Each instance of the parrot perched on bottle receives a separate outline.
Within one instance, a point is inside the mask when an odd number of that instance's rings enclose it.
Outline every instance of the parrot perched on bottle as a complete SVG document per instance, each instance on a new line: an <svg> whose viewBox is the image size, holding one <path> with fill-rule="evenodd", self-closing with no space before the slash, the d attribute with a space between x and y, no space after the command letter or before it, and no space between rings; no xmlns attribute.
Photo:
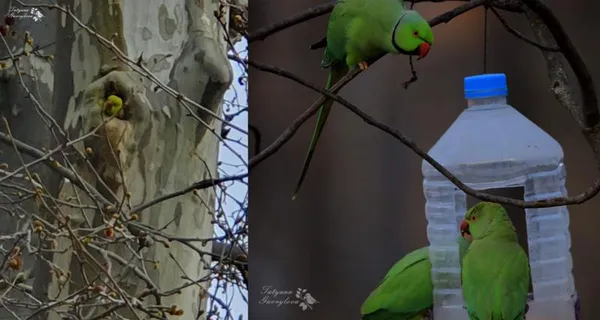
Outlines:
<svg viewBox="0 0 600 320"><path fill-rule="evenodd" d="M415 320L430 319L433 305L433 286L431 278L431 264L429 258L429 247L424 247L407 254L392 267L378 286L365 300L361 308L362 320ZM462 262L461 254L466 251L470 243L464 238L459 236L457 241L459 245L459 256Z"/></svg>
<svg viewBox="0 0 600 320"><path fill-rule="evenodd" d="M123 106L123 102L121 98L115 95L110 95L105 102L103 106L104 112L108 117L110 117L117 114L121 110Z"/></svg>
<svg viewBox="0 0 600 320"><path fill-rule="evenodd" d="M427 55L433 42L433 35L430 25L418 12L411 10L405 10L403 0L338 0L330 16L327 32L327 45L320 66L331 69L325 86L328 90L343 77L349 70L357 67L364 71L368 66L368 62L384 54L389 53L411 55L418 55L420 60ZM293 197L295 199L304 179L318 140L321 134L334 100L327 100L321 105L318 115L317 123Z"/></svg>
<svg viewBox="0 0 600 320"><path fill-rule="evenodd" d="M498 204L487 202L481 202L468 210L460 226L460 234L473 239L465 255L461 271L463 294L466 307L470 320L520 320L524 318L528 308L527 304L530 275L530 269L527 255L518 242L516 231L504 208Z"/></svg>

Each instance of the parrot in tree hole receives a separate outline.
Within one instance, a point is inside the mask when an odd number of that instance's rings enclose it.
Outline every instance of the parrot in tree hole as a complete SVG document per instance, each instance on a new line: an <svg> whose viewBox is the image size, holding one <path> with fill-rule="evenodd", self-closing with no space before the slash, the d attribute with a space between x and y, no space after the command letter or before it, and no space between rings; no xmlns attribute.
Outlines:
<svg viewBox="0 0 600 320"><path fill-rule="evenodd" d="M121 98L115 95L110 95L105 102L103 106L105 115L109 116L110 117L117 114L121 110L123 106L123 102Z"/></svg>
<svg viewBox="0 0 600 320"><path fill-rule="evenodd" d="M326 84L326 89L330 89L337 82L351 69L358 68L365 70L368 66L368 62L386 53L411 55L415 55L422 59L428 54L433 43L433 34L430 25L417 11L405 9L403 0L338 0L330 16L327 29L326 48L320 66L331 69ZM322 104L319 110L317 122L294 194L292 199L295 199L303 182L317 143L334 101L329 99Z"/></svg>

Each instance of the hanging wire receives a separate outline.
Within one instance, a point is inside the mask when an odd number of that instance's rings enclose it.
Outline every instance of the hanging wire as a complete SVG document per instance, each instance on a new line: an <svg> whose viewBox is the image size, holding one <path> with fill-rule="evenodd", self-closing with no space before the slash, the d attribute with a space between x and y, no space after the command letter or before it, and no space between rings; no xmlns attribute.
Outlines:
<svg viewBox="0 0 600 320"><path fill-rule="evenodd" d="M484 11L484 29L483 50L483 73L485 74L487 71L487 52L488 28L488 6L486 3Z"/></svg>

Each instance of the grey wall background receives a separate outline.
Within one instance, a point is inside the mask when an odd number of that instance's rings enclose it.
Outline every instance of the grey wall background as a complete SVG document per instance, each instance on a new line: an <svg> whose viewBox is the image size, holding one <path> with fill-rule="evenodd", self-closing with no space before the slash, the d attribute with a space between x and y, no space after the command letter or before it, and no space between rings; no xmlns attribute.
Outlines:
<svg viewBox="0 0 600 320"><path fill-rule="evenodd" d="M252 245L250 299L250 319L358 319L361 303L393 263L409 251L427 244L422 187L421 159L397 141L365 123L338 104L332 112L301 193L294 202L291 197L317 117L311 118L287 145L252 171L250 182ZM401 83L410 77L408 58L401 56L388 56L372 66L340 92L343 96L379 120L401 130L427 151L466 106L462 91L463 77L482 72L483 9L478 9L434 29L436 41L428 57L416 64L420 80L405 91ZM554 99L548 88L545 64L539 51L508 34L490 12L489 21L488 72L503 72L507 74L509 86L509 102L561 143L565 153L570 195L584 191L598 175L587 145L570 115ZM318 98L318 94L282 78L250 69L250 123L261 130L263 147L274 141L289 124ZM326 72L319 67L322 51L309 51L307 46L324 36L328 15L279 33L263 41L251 44L251 58L281 67L317 84L325 84ZM600 251L590 249L600 246L600 214L597 209L600 202L598 197L582 205L570 206L572 245L576 286L580 294L583 319L592 319L600 310L600 305L594 302L600 283ZM600 44L595 30L600 2L548 0L591 70L597 89L600 82ZM251 30L323 2L315 0L300 1L290 0L256 0L250 13ZM261 305L261 288L267 284L283 291L304 287L320 302L310 311L303 311L296 305ZM428 19L461 3L420 4L415 7ZM531 31L524 16L504 14L512 25L531 37ZM512 209L511 214L519 230L523 232L523 215ZM523 197L519 192L509 191L508 195Z"/></svg>

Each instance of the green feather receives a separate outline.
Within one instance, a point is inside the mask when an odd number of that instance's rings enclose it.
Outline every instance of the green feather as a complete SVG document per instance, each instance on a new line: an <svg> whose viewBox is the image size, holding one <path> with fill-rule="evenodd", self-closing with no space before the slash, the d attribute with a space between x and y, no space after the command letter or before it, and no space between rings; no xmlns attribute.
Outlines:
<svg viewBox="0 0 600 320"><path fill-rule="evenodd" d="M295 199L304 180L318 141L320 137L334 101L328 98L321 106L319 110L317 122L302 169L301 174L296 186L292 200ZM348 69L342 64L339 64L332 66L326 84L326 89L328 90L346 74Z"/></svg>
<svg viewBox="0 0 600 320"><path fill-rule="evenodd" d="M462 284L465 303L471 320L519 320L523 319L526 309L530 276L530 270L527 255L518 242L516 232L513 225L504 208L496 203L482 202L469 209L465 215L473 240L464 258L462 270Z"/></svg>
<svg viewBox="0 0 600 320"><path fill-rule="evenodd" d="M424 247L409 253L396 263L387 273L384 278L365 300L361 308L362 320L416 320L425 319L433 306L433 285L431 279L431 264L429 258L429 247ZM462 262L463 253L467 251L470 242L460 236L458 240L459 248L459 255Z"/></svg>
<svg viewBox="0 0 600 320"><path fill-rule="evenodd" d="M459 246L459 257L460 261L459 261L462 268L462 266L464 257L470 245L470 244L467 239L466 239L459 235L457 238L457 242Z"/></svg>
<svg viewBox="0 0 600 320"><path fill-rule="evenodd" d="M395 319L401 320L418 319L432 307L433 301L432 292L433 288L430 276L431 268L431 264L429 260L429 248L425 247L416 250L408 254L400 260L391 268L378 286L367 298L360 309L364 320L372 320Z"/></svg>
<svg viewBox="0 0 600 320"><path fill-rule="evenodd" d="M416 54L420 45L426 42L432 45L433 37L429 24L416 11L405 10L403 0L339 0L331 13L327 29L326 48L321 63L322 67L331 68L326 88L329 89L351 69L356 68L360 62L369 62L387 53ZM293 199L295 199L305 177L317 143L322 131L333 102L329 99L320 107L316 128L313 134L300 177L294 192ZM422 35L417 38L416 33Z"/></svg>

